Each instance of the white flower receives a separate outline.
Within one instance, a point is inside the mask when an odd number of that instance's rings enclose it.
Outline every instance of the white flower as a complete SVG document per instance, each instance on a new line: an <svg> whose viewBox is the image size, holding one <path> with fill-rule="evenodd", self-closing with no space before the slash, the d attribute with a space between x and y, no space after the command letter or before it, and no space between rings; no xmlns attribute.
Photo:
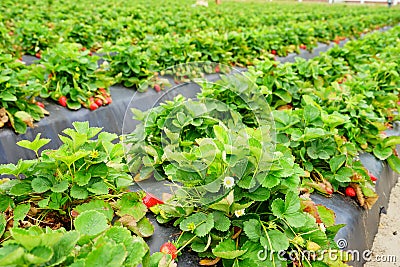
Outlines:
<svg viewBox="0 0 400 267"><path fill-rule="evenodd" d="M323 223L319 223L318 225L321 231L324 232L326 231L325 225Z"/></svg>
<svg viewBox="0 0 400 267"><path fill-rule="evenodd" d="M235 181L233 177L227 176L226 178L225 176L223 183L224 187L228 189L232 188L235 184Z"/></svg>
<svg viewBox="0 0 400 267"><path fill-rule="evenodd" d="M237 210L235 211L235 215L236 217L240 217L244 215L245 213L245 209L240 209L242 210Z"/></svg>

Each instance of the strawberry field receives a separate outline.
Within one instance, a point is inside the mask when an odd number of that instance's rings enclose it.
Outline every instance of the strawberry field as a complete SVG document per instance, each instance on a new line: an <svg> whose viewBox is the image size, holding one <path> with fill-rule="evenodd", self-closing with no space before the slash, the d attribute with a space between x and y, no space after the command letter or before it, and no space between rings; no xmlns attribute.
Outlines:
<svg viewBox="0 0 400 267"><path fill-rule="evenodd" d="M62 0L11 1L3 0L0 5L0 136L11 136L18 147L32 151L28 158L5 162L0 167L0 266L177 266L342 266L362 266L335 241L347 231L335 209L319 202L320 197L343 201L360 213L373 214L383 202L379 187L390 183L389 177L361 160L366 154L384 166L389 174L400 173L400 160L396 148L400 141L396 126L398 119L400 74L400 11L394 8L314 4L248 2L229 2L204 8L185 1L84 1ZM109 116L116 108L127 112L115 119L119 128L105 130L98 126L112 123ZM79 113L85 116L70 125L63 125L52 113L74 117ZM330 49L308 60L301 57L324 44ZM277 61L294 53L299 54L293 63ZM169 241L154 249L154 238ZM173 232L167 238L162 236L165 229ZM196 262L187 262L187 255L194 257ZM33 134L38 123L43 130ZM118 96L118 90L124 90L124 97ZM126 104L127 95L132 101Z"/></svg>

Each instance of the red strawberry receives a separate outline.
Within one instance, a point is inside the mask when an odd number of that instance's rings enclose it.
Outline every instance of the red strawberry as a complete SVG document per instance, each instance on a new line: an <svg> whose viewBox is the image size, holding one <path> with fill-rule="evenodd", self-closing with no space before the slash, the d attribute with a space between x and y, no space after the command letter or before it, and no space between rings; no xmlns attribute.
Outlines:
<svg viewBox="0 0 400 267"><path fill-rule="evenodd" d="M370 177L371 180L375 182L376 181L379 179L371 173L368 173Z"/></svg>
<svg viewBox="0 0 400 267"><path fill-rule="evenodd" d="M102 94L104 95L107 94L107 90L106 92L105 88L98 88L98 91Z"/></svg>
<svg viewBox="0 0 400 267"><path fill-rule="evenodd" d="M154 88L156 92L160 92L161 90L161 89L160 85L156 84L155 83Z"/></svg>
<svg viewBox="0 0 400 267"><path fill-rule="evenodd" d="M111 104L112 103L112 99L109 95L108 97L106 97L107 104Z"/></svg>
<svg viewBox="0 0 400 267"><path fill-rule="evenodd" d="M356 196L356 192L355 189L349 186L345 189L345 194L350 197L354 197Z"/></svg>
<svg viewBox="0 0 400 267"><path fill-rule="evenodd" d="M93 55L91 51L89 51L88 55L91 56Z"/></svg>
<svg viewBox="0 0 400 267"><path fill-rule="evenodd" d="M215 68L215 72L218 73L220 73L220 68L218 64Z"/></svg>
<svg viewBox="0 0 400 267"><path fill-rule="evenodd" d="M35 104L40 107L43 108L45 107L43 103L41 102L36 102Z"/></svg>
<svg viewBox="0 0 400 267"><path fill-rule="evenodd" d="M161 200L157 198L151 194L150 193L146 193L145 197L142 199L143 203L148 207L146 208L150 208L158 204L163 204L165 203Z"/></svg>
<svg viewBox="0 0 400 267"><path fill-rule="evenodd" d="M172 242L168 242L166 243L165 243L161 246L160 251L161 252L165 254L168 254L172 256L172 259L176 259L177 255L177 249L174 244L170 243Z"/></svg>
<svg viewBox="0 0 400 267"><path fill-rule="evenodd" d="M329 187L326 187L326 193L330 195L333 194L333 189Z"/></svg>
<svg viewBox="0 0 400 267"><path fill-rule="evenodd" d="M271 54L276 55L277 53L277 51L276 50L273 50L272 49Z"/></svg>
<svg viewBox="0 0 400 267"><path fill-rule="evenodd" d="M94 111L95 110L99 107L96 103L92 102L91 102L89 106L90 110Z"/></svg>
<svg viewBox="0 0 400 267"><path fill-rule="evenodd" d="M307 48L307 46L303 44L302 43L299 47L301 48L299 49L303 49L306 50Z"/></svg>
<svg viewBox="0 0 400 267"><path fill-rule="evenodd" d="M64 107L68 106L67 105L67 100L66 96L61 96L58 100L59 104Z"/></svg>
<svg viewBox="0 0 400 267"><path fill-rule="evenodd" d="M102 106L103 105L103 101L101 99L97 98L96 98L94 102L98 105L98 107Z"/></svg>
<svg viewBox="0 0 400 267"><path fill-rule="evenodd" d="M41 59L41 54L42 53L38 52L35 54L36 58Z"/></svg>

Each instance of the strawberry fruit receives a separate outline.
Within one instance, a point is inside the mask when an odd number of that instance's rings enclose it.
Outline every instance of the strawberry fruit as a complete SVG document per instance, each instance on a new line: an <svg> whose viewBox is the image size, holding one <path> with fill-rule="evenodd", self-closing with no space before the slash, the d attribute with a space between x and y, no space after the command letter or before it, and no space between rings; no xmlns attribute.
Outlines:
<svg viewBox="0 0 400 267"><path fill-rule="evenodd" d="M91 102L89 106L90 110L94 111L95 110L99 107L96 103L92 102Z"/></svg>
<svg viewBox="0 0 400 267"><path fill-rule="evenodd" d="M64 107L68 106L67 105L67 100L66 96L61 96L58 100L59 104Z"/></svg>
<svg viewBox="0 0 400 267"><path fill-rule="evenodd" d="M40 107L43 108L45 107L43 103L41 102L36 102L35 104Z"/></svg>
<svg viewBox="0 0 400 267"><path fill-rule="evenodd" d="M368 173L371 180L375 182L376 181L378 180L376 176L375 177L372 173Z"/></svg>
<svg viewBox="0 0 400 267"><path fill-rule="evenodd" d="M98 107L102 106L103 105L103 101L101 99L97 98L96 98L94 102Z"/></svg>
<svg viewBox="0 0 400 267"><path fill-rule="evenodd" d="M150 208L158 204L163 204L165 203L161 200L157 198L151 194L150 193L146 193L145 197L142 199L143 203L148 207L146 208Z"/></svg>
<svg viewBox="0 0 400 267"><path fill-rule="evenodd" d="M345 189L345 192L346 196L353 197L357 196L356 195L356 193L355 189L349 186Z"/></svg>
<svg viewBox="0 0 400 267"><path fill-rule="evenodd" d="M156 92L160 92L161 90L161 88L159 84L155 84L154 87L154 88Z"/></svg>
<svg viewBox="0 0 400 267"><path fill-rule="evenodd" d="M272 49L271 54L276 55L277 53L277 51L276 50L273 50Z"/></svg>
<svg viewBox="0 0 400 267"><path fill-rule="evenodd" d="M174 244L170 243L172 242L168 242L166 243L165 243L161 246L160 251L161 252L165 254L168 254L172 256L172 259L176 259L177 255L177 249Z"/></svg>

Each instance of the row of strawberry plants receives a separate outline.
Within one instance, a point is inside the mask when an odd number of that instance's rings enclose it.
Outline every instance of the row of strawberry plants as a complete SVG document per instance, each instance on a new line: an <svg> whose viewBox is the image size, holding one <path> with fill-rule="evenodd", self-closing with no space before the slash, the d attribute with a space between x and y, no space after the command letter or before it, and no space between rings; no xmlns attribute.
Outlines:
<svg viewBox="0 0 400 267"><path fill-rule="evenodd" d="M147 18L137 15L132 18L124 11L115 24L127 31L118 33L127 37L113 39L106 32L101 44L96 45L95 50L101 47L109 64L98 69L96 63L99 58L86 49L82 40L90 39L86 34L96 35L103 21L98 18L97 9L92 10L90 22L97 23L97 27L93 26L87 32L78 27L78 32L82 38L71 38L62 35L68 30L56 27L75 27L72 20L68 20L68 14L80 14L78 6L59 5L48 2L50 13L39 11L33 7L27 11L26 3L21 2L20 6L10 9L9 3L5 2L2 6L4 13L0 29L5 58L11 57L7 53L15 53L20 45L30 47L22 50L33 49L30 53L50 47L38 54L45 68L40 75L25 78L22 82L11 79L11 83L17 84L21 92L11 92L13 97L2 97L1 109L2 121L0 126L9 125L19 133L24 133L27 125L32 126L33 122L48 113L40 102L36 102L35 97L50 98L71 109L78 109L82 106L93 110L113 102L107 89L112 84L118 82L128 87L138 86L161 69L188 61L208 61L241 65L251 65L258 59L264 60L276 53L282 54L302 48L312 47L318 41L339 40L344 36L357 35L366 30L397 22L397 14L392 12L389 16L378 14L379 9L362 8L358 9L336 7L328 12L322 10L323 6L318 6L311 14L307 15L310 7L302 7L277 25L272 25L277 21L282 20L281 16L263 17L256 13L260 11L260 4L250 5L245 14L253 19L244 21L242 16L229 21L219 16L212 16L213 23L223 25L222 30L214 30L211 24L203 24L206 17L201 11L193 9L193 19L197 18L201 28L194 28L195 23L181 14L184 4L175 15L170 7L159 7L169 14L170 19L168 27L148 26ZM210 15L221 12L226 17L237 5L229 4L221 10L211 9L205 12ZM278 8L291 9L288 5L273 5L262 8L260 12L269 12ZM15 63L0 67L6 70L15 65L16 74L22 68L21 64ZM36 90L27 89L26 80L36 80ZM133 20L144 28L141 33L131 29ZM112 11L100 10L104 17L117 19ZM156 80L150 83L158 91L164 86ZM28 23L36 17L40 17L45 23ZM43 27L54 32L54 36L48 32L41 32ZM80 42L81 44L64 43L66 40ZM2 86L6 89L10 82L3 81ZM309 19L317 19L311 28ZM69 12L60 12L66 8L74 8ZM28 105L22 105L15 99L20 99ZM20 28L18 23L24 23L24 27ZM34 102L41 108L33 107ZM35 68L35 72L40 72L40 68ZM42 41L47 45L41 46ZM36 94L40 87L40 94Z"/></svg>
<svg viewBox="0 0 400 267"><path fill-rule="evenodd" d="M15 59L11 54L2 53L0 57L0 128L10 126L18 133L25 133L28 126L33 127L34 121L38 121L44 116L49 114L44 105L37 97L44 99L51 99L57 102L62 106L75 110L83 107L94 110L104 105L109 105L112 101L109 91L109 87L112 83L112 79L106 75L105 70L98 66L99 57L90 55L88 50L84 50L81 45L68 43L56 45L56 47L43 53L43 58L39 64L34 64L27 66L20 61Z"/></svg>
<svg viewBox="0 0 400 267"><path fill-rule="evenodd" d="M186 2L176 1L166 6L156 3L124 1L124 5L115 7L113 2L109 1L89 10L85 9L88 3L84 1L80 3L47 3L47 1L37 1L37 7L48 7L39 9L34 6L28 7L24 1L16 5L4 0L1 7L4 20L2 34L5 40L10 39L13 49L10 51L34 54L39 51L63 41L76 42L95 50L102 46L104 42L110 41L114 43L122 36L130 36L133 42L145 43L148 36L157 36L174 33L179 36L190 35L203 32L215 31L221 34L228 32L246 33L250 35L256 33L253 28L280 28L278 32L286 32L286 25L292 21L293 25L310 21L316 21L315 25L318 29L317 36L324 31L321 27L328 22L346 17L359 18L358 20L365 20L361 16L367 14L374 16L383 13L381 9L345 7L332 7L328 10L323 6L303 6L299 5L294 9L291 5L273 4L266 5L260 3L246 4L246 12L232 12L240 9L241 4L235 3L227 3L222 7L214 7L207 10L189 8L190 4ZM329 26L329 30L339 36L346 32L348 34L353 32L337 23L338 28ZM311 34L306 28L300 27L295 30L305 37ZM284 10L285 16L274 14L278 10ZM384 11L392 16L396 12ZM148 16L141 15L145 10ZM88 10L84 14L80 10ZM221 25L216 29L213 25ZM358 27L358 31L365 30ZM84 25L81 21L85 21Z"/></svg>
<svg viewBox="0 0 400 267"><path fill-rule="evenodd" d="M197 102L187 101L181 96L145 112L134 110L135 118L144 123L125 139L131 146L128 153L132 171L138 182L152 175L159 180L165 180L181 185L167 201L151 208L160 223L173 222L182 232L175 244L181 249L188 247L199 254L204 265L222 262L224 266L286 266L292 264L296 266L343 266L349 258L342 252L333 260L324 252L337 249L333 238L342 225L335 225L333 212L320 205L315 205L309 198L309 194L316 191L330 197L335 190L354 198L365 208L371 208L378 197L374 191L375 176L367 171L358 160L359 152L371 152L379 159L386 160L395 171L399 172L400 161L394 149L400 142L399 136L387 137L380 132L386 129L396 117L400 82L397 62L399 46L386 46L398 39L400 28L396 27L389 32L372 34L361 40L351 42L343 48L336 47L323 55L308 62L300 60L278 66L274 61L261 62L251 69L247 77L239 75L225 77L216 83L204 83ZM266 107L261 98L271 105L274 124L269 121ZM304 251L316 253L311 259L302 257ZM259 87L252 85L248 78L257 83ZM275 125L276 141L273 131Z"/></svg>

